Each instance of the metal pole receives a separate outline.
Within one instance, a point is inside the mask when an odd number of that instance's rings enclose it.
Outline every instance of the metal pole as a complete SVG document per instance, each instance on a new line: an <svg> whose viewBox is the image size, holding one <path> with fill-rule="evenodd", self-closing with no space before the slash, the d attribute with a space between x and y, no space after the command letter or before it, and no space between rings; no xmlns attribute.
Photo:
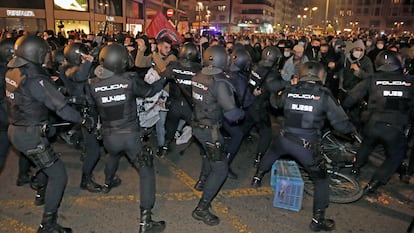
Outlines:
<svg viewBox="0 0 414 233"><path fill-rule="evenodd" d="M326 4L325 15L325 22L324 20L325 24L325 28L327 25L328 18L329 6L329 0L326 0Z"/></svg>

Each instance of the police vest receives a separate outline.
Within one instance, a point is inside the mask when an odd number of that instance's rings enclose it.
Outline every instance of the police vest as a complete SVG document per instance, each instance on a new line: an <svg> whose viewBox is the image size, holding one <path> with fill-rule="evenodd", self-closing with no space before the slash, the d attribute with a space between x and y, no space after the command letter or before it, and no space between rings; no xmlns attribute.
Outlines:
<svg viewBox="0 0 414 233"><path fill-rule="evenodd" d="M191 95L192 91L192 80L195 75L201 70L201 66L195 62L191 67L186 67L182 66L179 62L174 62L172 65L171 70L175 80L177 82L170 85L169 97L172 102L179 101L187 104L192 99Z"/></svg>
<svg viewBox="0 0 414 233"><path fill-rule="evenodd" d="M41 125L43 123L48 121L48 110L46 106L32 97L31 91L27 85L31 82L49 82L50 78L42 74L33 74L23 67L10 69L5 75L6 87L6 93L9 118L9 123L14 125L27 126Z"/></svg>
<svg viewBox="0 0 414 233"><path fill-rule="evenodd" d="M404 75L399 73L387 73L381 72L374 75L370 85L370 94L368 102L368 110L371 114L371 120L389 123L396 125L403 125L407 124L409 119L410 103L413 99L412 93L413 87L413 77Z"/></svg>
<svg viewBox="0 0 414 233"><path fill-rule="evenodd" d="M288 90L287 89L287 93L286 100L284 106L285 123L285 127L299 128L304 129L314 129L318 130L322 128L324 124L326 118L324 113L328 110L323 109L323 102L325 98L329 98L329 91L321 85L304 82L300 82Z"/></svg>
<svg viewBox="0 0 414 233"><path fill-rule="evenodd" d="M122 74L116 74L106 79L94 78L91 83L91 94L95 100L104 130L105 128L132 129L138 129L137 114L137 108L135 95L132 91L133 79L135 76L130 75L130 73L126 73Z"/></svg>
<svg viewBox="0 0 414 233"><path fill-rule="evenodd" d="M194 77L192 81L192 93L194 108L193 112L194 116L194 123L204 125L210 126L218 124L221 122L222 112L216 98L215 87L215 83L220 79L225 79L225 74L222 73L217 75L207 75L200 73Z"/></svg>

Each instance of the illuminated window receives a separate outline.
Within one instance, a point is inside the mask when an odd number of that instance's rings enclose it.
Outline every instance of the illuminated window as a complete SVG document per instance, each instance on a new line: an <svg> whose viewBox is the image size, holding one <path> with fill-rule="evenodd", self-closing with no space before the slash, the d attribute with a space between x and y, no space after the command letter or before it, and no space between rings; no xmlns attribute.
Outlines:
<svg viewBox="0 0 414 233"><path fill-rule="evenodd" d="M226 6L224 5L219 5L221 6L217 6L218 11L220 12L224 12L226 10Z"/></svg>
<svg viewBox="0 0 414 233"><path fill-rule="evenodd" d="M393 4L400 4L402 2L399 0L392 0Z"/></svg>

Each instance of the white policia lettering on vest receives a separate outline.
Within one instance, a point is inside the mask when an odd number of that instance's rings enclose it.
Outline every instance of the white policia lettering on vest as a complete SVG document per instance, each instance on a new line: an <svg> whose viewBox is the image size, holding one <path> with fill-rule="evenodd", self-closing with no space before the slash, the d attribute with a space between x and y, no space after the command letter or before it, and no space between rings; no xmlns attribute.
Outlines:
<svg viewBox="0 0 414 233"><path fill-rule="evenodd" d="M183 85L191 86L192 85L192 81L190 80L180 79L176 79L179 84L185 84Z"/></svg>
<svg viewBox="0 0 414 233"><path fill-rule="evenodd" d="M95 87L95 92L103 92L107 91L120 89L124 89L128 88L128 84L113 84L109 86L105 86Z"/></svg>
<svg viewBox="0 0 414 233"><path fill-rule="evenodd" d="M195 76L197 74L191 71L176 69L171 70L175 73L185 75Z"/></svg>
<svg viewBox="0 0 414 233"><path fill-rule="evenodd" d="M320 96L316 96L312 94L302 94L292 93L288 93L288 96L286 97L290 97L296 99L302 99L319 100L320 98Z"/></svg>
<svg viewBox="0 0 414 233"><path fill-rule="evenodd" d="M410 82L402 81L389 81L385 80L383 81L376 81L376 85L379 86L377 85L390 86L411 86L411 83Z"/></svg>
<svg viewBox="0 0 414 233"><path fill-rule="evenodd" d="M203 95L201 95L195 92L192 92L192 95L194 99L198 100L203 101Z"/></svg>

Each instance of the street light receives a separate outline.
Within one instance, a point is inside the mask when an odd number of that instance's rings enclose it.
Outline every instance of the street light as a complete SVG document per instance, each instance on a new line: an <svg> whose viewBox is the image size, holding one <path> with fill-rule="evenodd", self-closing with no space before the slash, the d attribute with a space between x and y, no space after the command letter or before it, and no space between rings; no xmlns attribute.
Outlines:
<svg viewBox="0 0 414 233"><path fill-rule="evenodd" d="M405 23L401 21L402 22L394 22L394 24L397 28L397 32L398 31L400 30L400 26L401 26Z"/></svg>
<svg viewBox="0 0 414 233"><path fill-rule="evenodd" d="M311 21L312 20L312 16L310 15L312 15L312 11L314 11L318 10L318 7L314 7L310 8L309 7L305 7L304 10L305 11L309 11L309 20Z"/></svg>
<svg viewBox="0 0 414 233"><path fill-rule="evenodd" d="M299 23L300 28L303 28L303 19L306 19L308 17L305 15L297 15L297 18L300 19L300 25Z"/></svg>
<svg viewBox="0 0 414 233"><path fill-rule="evenodd" d="M198 24L199 30L200 35L201 33L201 11L203 10L204 6L202 2L197 2L196 10L198 10L198 20L199 26Z"/></svg>

